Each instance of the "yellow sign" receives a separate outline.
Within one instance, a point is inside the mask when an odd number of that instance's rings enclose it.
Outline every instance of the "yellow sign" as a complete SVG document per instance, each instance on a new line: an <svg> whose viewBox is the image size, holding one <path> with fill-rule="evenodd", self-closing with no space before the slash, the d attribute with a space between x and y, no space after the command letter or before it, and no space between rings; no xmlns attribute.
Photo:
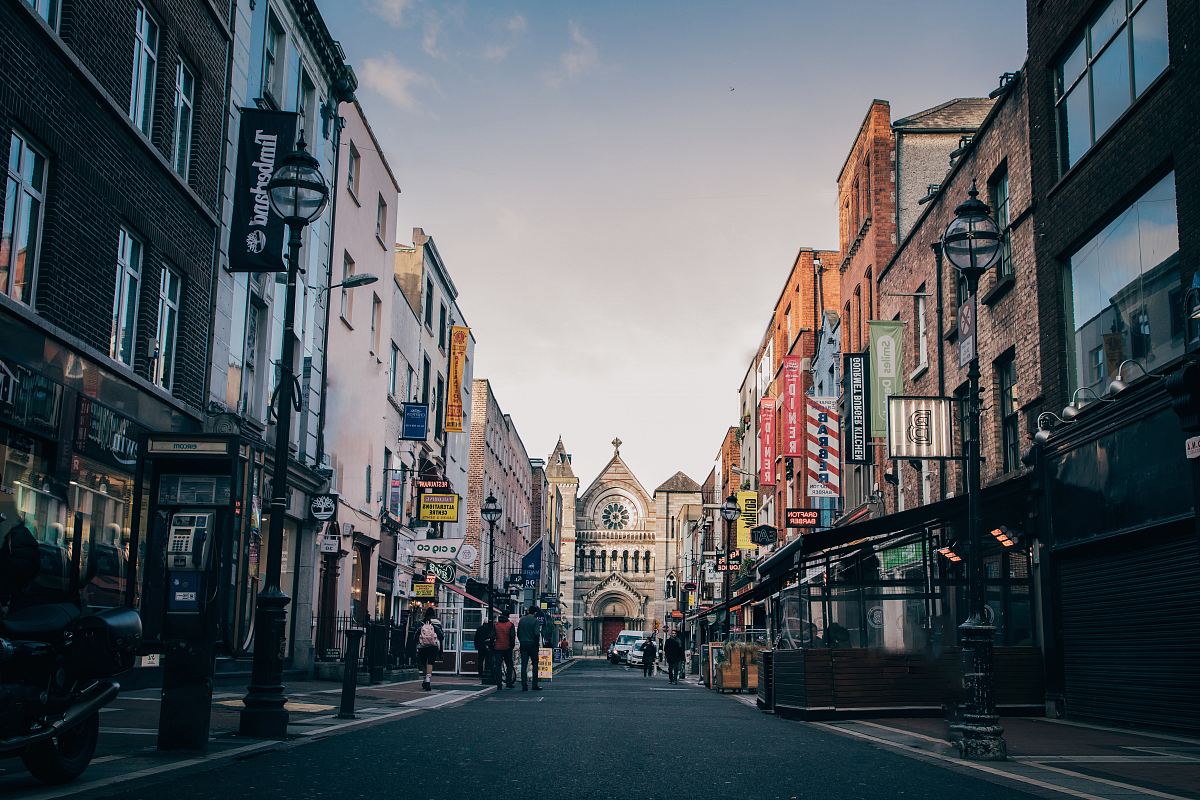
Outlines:
<svg viewBox="0 0 1200 800"><path fill-rule="evenodd" d="M422 521L443 522L458 522L459 497L455 494L422 493L420 499L418 518Z"/></svg>
<svg viewBox="0 0 1200 800"><path fill-rule="evenodd" d="M737 493L737 499L741 514L737 523L736 549L742 550L756 547L751 540L750 530L758 525L759 497L757 491L742 491Z"/></svg>
<svg viewBox="0 0 1200 800"><path fill-rule="evenodd" d="M452 326L450 337L450 351L449 374L446 399L445 430L449 432L463 432L463 408L462 397L464 372L470 334L469 328L460 326Z"/></svg>
<svg viewBox="0 0 1200 800"><path fill-rule="evenodd" d="M538 678L539 682L552 680L553 674L553 648L539 648L538 657Z"/></svg>
<svg viewBox="0 0 1200 800"><path fill-rule="evenodd" d="M436 583L413 583L414 596L418 598L432 598L436 597Z"/></svg>

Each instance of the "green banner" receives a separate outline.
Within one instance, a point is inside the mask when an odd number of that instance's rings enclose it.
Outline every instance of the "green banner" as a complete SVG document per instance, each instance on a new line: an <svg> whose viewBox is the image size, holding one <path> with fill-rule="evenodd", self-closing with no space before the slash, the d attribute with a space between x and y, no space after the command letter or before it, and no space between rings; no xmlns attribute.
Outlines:
<svg viewBox="0 0 1200 800"><path fill-rule="evenodd" d="M901 394L903 390L902 363L902 350L904 323L900 321L869 321L870 361L871 428L875 436L885 436L887 429L888 396Z"/></svg>

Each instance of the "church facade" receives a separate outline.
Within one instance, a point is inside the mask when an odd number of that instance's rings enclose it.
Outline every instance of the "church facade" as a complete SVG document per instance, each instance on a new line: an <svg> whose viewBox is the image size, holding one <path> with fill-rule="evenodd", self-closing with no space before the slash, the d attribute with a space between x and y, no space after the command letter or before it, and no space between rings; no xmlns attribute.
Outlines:
<svg viewBox="0 0 1200 800"><path fill-rule="evenodd" d="M677 544L670 523L672 512L685 503L700 504L700 486L681 472L649 494L620 455L620 439L613 440L614 456L581 495L571 460L560 438L547 463L547 478L563 492L565 512L569 507L569 498L574 498L575 514L570 527L564 515L560 570L560 604L576 650L586 655L603 654L622 629L654 630L667 624L668 600L674 605Z"/></svg>

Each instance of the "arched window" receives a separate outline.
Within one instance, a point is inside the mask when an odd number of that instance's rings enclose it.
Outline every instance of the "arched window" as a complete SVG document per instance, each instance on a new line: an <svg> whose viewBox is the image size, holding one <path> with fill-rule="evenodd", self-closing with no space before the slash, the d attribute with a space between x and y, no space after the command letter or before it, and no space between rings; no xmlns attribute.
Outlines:
<svg viewBox="0 0 1200 800"><path fill-rule="evenodd" d="M647 550L644 554L644 558L645 570L647 573L652 572L651 559L651 552Z"/></svg>
<svg viewBox="0 0 1200 800"><path fill-rule="evenodd" d="M600 571L603 572L607 571L607 555L605 551L601 550L599 554L600 560Z"/></svg>
<svg viewBox="0 0 1200 800"><path fill-rule="evenodd" d="M622 571L627 572L629 571L629 555L628 551L622 551Z"/></svg>
<svg viewBox="0 0 1200 800"><path fill-rule="evenodd" d="M617 570L618 560L618 554L616 550L611 551L611 570L615 572Z"/></svg>
<svg viewBox="0 0 1200 800"><path fill-rule="evenodd" d="M596 572L596 554L594 549L589 552L589 571Z"/></svg>
<svg viewBox="0 0 1200 800"><path fill-rule="evenodd" d="M584 571L585 567L585 552L581 549L577 549L577 561L576 570L580 572Z"/></svg>
<svg viewBox="0 0 1200 800"><path fill-rule="evenodd" d="M666 596L673 599L677 597L677 581L674 574L669 574L666 579L665 588Z"/></svg>

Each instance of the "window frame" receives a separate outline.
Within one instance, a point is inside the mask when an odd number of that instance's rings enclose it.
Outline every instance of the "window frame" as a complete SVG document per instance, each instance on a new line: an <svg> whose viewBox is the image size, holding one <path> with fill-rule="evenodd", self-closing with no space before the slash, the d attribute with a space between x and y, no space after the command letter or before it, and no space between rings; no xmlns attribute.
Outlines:
<svg viewBox="0 0 1200 800"><path fill-rule="evenodd" d="M344 285L345 281L355 274L356 263L347 250L343 250L343 256L342 285L339 289L340 295L339 315L342 321L352 328L353 302L353 295Z"/></svg>
<svg viewBox="0 0 1200 800"><path fill-rule="evenodd" d="M117 269L113 309L113 325L111 334L109 355L113 360L132 368L136 360L137 328L145 251L144 242L125 226L120 225L118 235ZM128 360L124 357L123 334L127 329L128 333ZM132 296L132 311L126 300ZM129 279L133 284L133 291L129 292Z"/></svg>
<svg viewBox="0 0 1200 800"><path fill-rule="evenodd" d="M432 333L433 317L432 307L433 301L433 283L431 279L427 277L426 284L424 319L425 327Z"/></svg>
<svg viewBox="0 0 1200 800"><path fill-rule="evenodd" d="M181 57L177 63L175 96L174 141L172 164L175 170L186 182L190 173L192 137L195 112L195 95L196 81L194 73ZM187 111L186 135L183 130L184 126L182 118L185 107ZM190 79L190 92L185 90L185 78ZM181 152L183 160L182 167L180 163Z"/></svg>
<svg viewBox="0 0 1200 800"><path fill-rule="evenodd" d="M913 298L914 304L913 312L914 316L913 326L914 332L914 343L918 361L913 374L929 367L928 326L926 284L922 283L916 291Z"/></svg>
<svg viewBox="0 0 1200 800"><path fill-rule="evenodd" d="M133 66L128 114L135 127L149 138L153 129L153 111L157 74L160 27L157 21L143 0L134 0L135 10L135 28Z"/></svg>
<svg viewBox="0 0 1200 800"><path fill-rule="evenodd" d="M1009 171L1005 163L996 172L988 182L989 198L1000 236L1000 251L996 267L996 280L998 281L1015 276L1015 266L1013 262L1011 242L1011 188Z"/></svg>
<svg viewBox="0 0 1200 800"><path fill-rule="evenodd" d="M359 178L361 159L361 155L352 141L349 142L347 165L347 190L356 201L359 190Z"/></svg>
<svg viewBox="0 0 1200 800"><path fill-rule="evenodd" d="M386 239L388 234L387 227L388 204L381 192L377 199L377 208L375 232L376 237L386 250Z"/></svg>
<svg viewBox="0 0 1200 800"><path fill-rule="evenodd" d="M374 355L378 354L380 349L380 333L382 326L382 302L378 294L372 293L371 319L370 330L370 338L371 354Z"/></svg>
<svg viewBox="0 0 1200 800"><path fill-rule="evenodd" d="M53 31L58 32L61 19L61 0L26 0L26 3Z"/></svg>
<svg viewBox="0 0 1200 800"><path fill-rule="evenodd" d="M266 24L264 33L262 70L260 78L260 90L262 95L268 98L277 106L282 80L284 62L280 61L280 56L286 56L286 31L273 7L268 3L266 18Z"/></svg>
<svg viewBox="0 0 1200 800"><path fill-rule="evenodd" d="M6 170L5 208L0 223L0 238L10 222L9 203L12 207L9 256L10 263L0 265L4 272L4 280L0 292L11 299L29 307L35 307L38 269L41 254L50 164L50 160L43 150L18 130L14 129L10 133L9 154ZM16 247L22 227L26 233L25 284L28 288L28 300L16 297L13 293L16 277L15 262L18 252ZM42 161L40 188L25 180L26 159L31 154ZM37 204L37 218L32 229L22 215L26 197ZM15 145L21 149L15 174L12 169L12 149ZM31 239L33 243L33 256L31 264L28 254Z"/></svg>
<svg viewBox="0 0 1200 800"><path fill-rule="evenodd" d="M438 344L439 350L445 351L447 340L447 324L448 308L443 302L439 307L439 317Z"/></svg>
<svg viewBox="0 0 1200 800"><path fill-rule="evenodd" d="M389 396L395 398L397 394L398 385L399 349L394 341L390 343L389 366Z"/></svg>
<svg viewBox="0 0 1200 800"><path fill-rule="evenodd" d="M160 273L159 300L156 333L156 356L151 380L169 392L174 389L175 365L183 292L183 275L169 265L164 265ZM163 341L164 319L168 315L174 318L168 335L170 340L166 346ZM171 299L169 281L173 276L174 280L175 297Z"/></svg>

